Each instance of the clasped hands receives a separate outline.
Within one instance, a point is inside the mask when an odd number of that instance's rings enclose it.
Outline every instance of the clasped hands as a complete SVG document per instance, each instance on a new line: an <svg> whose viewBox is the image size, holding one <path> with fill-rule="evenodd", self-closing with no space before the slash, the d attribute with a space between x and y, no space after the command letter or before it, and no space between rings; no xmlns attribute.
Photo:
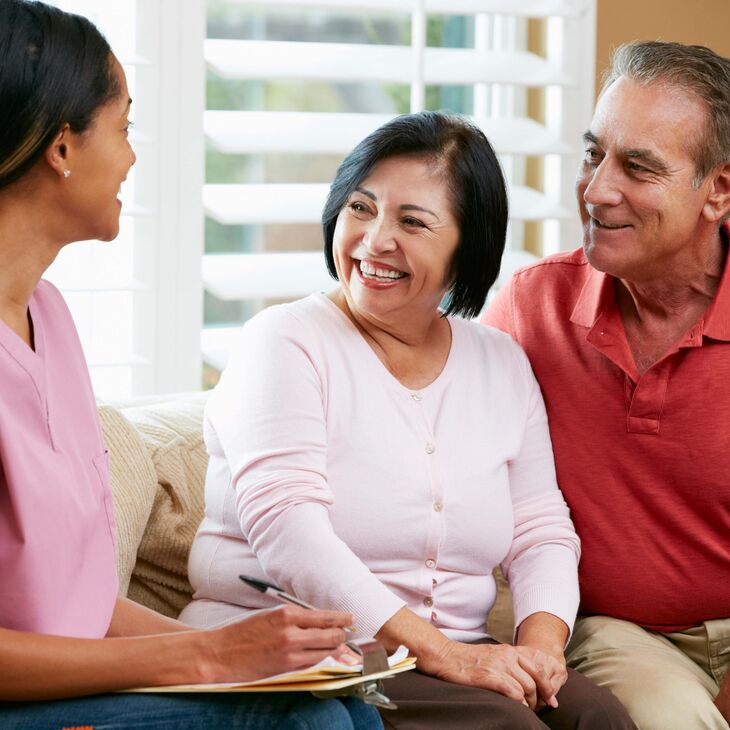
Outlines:
<svg viewBox="0 0 730 730"><path fill-rule="evenodd" d="M556 695L567 679L567 671L562 652L551 652L527 645L515 646L504 644L467 644L449 640L433 661L433 668L425 667L419 662L420 669L446 681L471 686L476 686L491 690L522 703L536 712L546 706L557 707Z"/></svg>

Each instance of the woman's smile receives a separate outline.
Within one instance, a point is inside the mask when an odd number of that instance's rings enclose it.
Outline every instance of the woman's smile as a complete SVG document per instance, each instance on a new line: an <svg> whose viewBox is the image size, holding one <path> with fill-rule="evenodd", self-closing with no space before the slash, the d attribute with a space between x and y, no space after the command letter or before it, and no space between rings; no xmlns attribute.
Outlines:
<svg viewBox="0 0 730 730"><path fill-rule="evenodd" d="M353 258L354 266L362 281L366 285L380 285L375 288L380 288L383 286L393 286L409 275L407 273L386 264L374 260L364 259L360 260Z"/></svg>

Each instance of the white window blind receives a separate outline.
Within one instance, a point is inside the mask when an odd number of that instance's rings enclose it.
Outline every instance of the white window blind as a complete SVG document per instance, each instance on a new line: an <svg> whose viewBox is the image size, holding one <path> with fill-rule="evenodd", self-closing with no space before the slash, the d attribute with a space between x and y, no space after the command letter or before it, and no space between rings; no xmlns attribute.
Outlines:
<svg viewBox="0 0 730 730"><path fill-rule="evenodd" d="M204 101L204 74L202 56L205 22L204 0L143 0L111 3L104 0L57 0L54 5L87 17L101 29L125 69L133 102L131 117L135 124L129 138L139 158L122 189L123 204L120 236L113 243L85 242L65 246L46 276L63 290L81 337L96 394L104 399L199 388L201 365L199 339L202 322L202 294L199 269L203 246L201 187L203 182L203 138L201 114Z"/></svg>
<svg viewBox="0 0 730 730"><path fill-rule="evenodd" d="M206 321L202 339L204 359L217 370L223 367L239 321L270 301L292 299L332 286L321 251L320 215L336 165L359 140L399 112L444 108L472 116L495 146L509 182L511 214L508 247L501 278L537 256L580 243L572 186L580 155L580 136L589 124L593 100L595 0L227 0L209 0L205 58L208 69L208 101L203 124L208 147L207 179L203 192L207 244L202 268L206 299ZM529 19L542 20L544 47L540 54L529 51ZM542 89L541 122L528 116L528 89ZM526 252L526 224L539 225L539 233Z"/></svg>

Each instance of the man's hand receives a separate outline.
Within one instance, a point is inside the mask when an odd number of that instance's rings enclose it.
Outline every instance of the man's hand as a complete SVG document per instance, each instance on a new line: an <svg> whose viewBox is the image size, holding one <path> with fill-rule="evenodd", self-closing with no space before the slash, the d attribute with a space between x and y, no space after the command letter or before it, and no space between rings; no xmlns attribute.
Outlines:
<svg viewBox="0 0 730 730"><path fill-rule="evenodd" d="M344 627L352 624L352 615L344 612L309 610L293 606L284 607L258 613L239 622L218 629L200 632L202 644L201 648L208 661L201 668L205 682L249 681L310 666L331 655L342 658L346 663L349 650L344 646L345 636Z"/></svg>
<svg viewBox="0 0 730 730"><path fill-rule="evenodd" d="M730 723L730 671L725 676L725 677L720 687L720 691L715 699L715 705L728 723Z"/></svg>

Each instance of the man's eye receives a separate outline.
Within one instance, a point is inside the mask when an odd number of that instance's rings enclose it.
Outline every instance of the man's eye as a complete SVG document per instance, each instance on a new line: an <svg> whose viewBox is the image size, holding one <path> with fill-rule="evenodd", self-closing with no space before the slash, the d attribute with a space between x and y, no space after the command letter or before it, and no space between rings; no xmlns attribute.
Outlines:
<svg viewBox="0 0 730 730"><path fill-rule="evenodd" d="M599 164L601 159L600 155L598 151L592 148L585 149L585 160L590 164L595 165Z"/></svg>
<svg viewBox="0 0 730 730"><path fill-rule="evenodd" d="M635 162L629 162L627 165L628 169L634 172L649 172L648 168L645 167Z"/></svg>

